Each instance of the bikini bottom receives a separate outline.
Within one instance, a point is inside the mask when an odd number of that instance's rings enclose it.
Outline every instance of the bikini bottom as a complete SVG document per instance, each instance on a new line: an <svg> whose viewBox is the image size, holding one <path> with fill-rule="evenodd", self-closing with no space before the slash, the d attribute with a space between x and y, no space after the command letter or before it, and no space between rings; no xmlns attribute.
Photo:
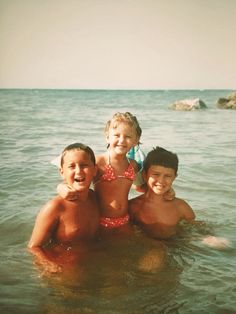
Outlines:
<svg viewBox="0 0 236 314"><path fill-rule="evenodd" d="M128 214L123 217L114 218L110 217L101 217L100 220L100 225L106 228L117 228L126 224L129 222L129 216Z"/></svg>

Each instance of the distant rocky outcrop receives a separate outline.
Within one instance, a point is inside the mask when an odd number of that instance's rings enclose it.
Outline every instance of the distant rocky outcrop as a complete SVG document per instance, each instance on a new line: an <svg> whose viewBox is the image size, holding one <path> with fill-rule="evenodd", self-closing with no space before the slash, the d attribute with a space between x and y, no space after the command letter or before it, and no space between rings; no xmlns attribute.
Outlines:
<svg viewBox="0 0 236 314"><path fill-rule="evenodd" d="M170 105L170 109L180 111L192 111L202 109L206 109L207 107L205 103L200 99L198 98L194 98L196 99L187 99L176 101L172 104Z"/></svg>
<svg viewBox="0 0 236 314"><path fill-rule="evenodd" d="M235 111L236 107L236 92L233 93L228 96L229 97L223 98L219 98L216 105L217 105L218 108L223 109L234 109Z"/></svg>

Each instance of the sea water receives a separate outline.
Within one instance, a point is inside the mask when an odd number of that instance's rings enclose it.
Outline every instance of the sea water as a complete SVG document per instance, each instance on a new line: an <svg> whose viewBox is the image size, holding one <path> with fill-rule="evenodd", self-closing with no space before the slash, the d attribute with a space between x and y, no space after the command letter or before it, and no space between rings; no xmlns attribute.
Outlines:
<svg viewBox="0 0 236 314"><path fill-rule="evenodd" d="M232 110L223 110L216 107L217 98L227 96L231 91L225 90L141 91L57 90L0 90L0 125L1 139L0 178L1 182L0 199L0 232L1 254L0 309L2 313L236 313L236 258L235 254L236 206L236 112ZM34 259L26 248L34 223L36 214L46 201L55 196L57 184L61 181L57 168L50 164L51 160L60 154L64 147L74 142L86 143L98 154L106 150L104 127L107 120L117 111L123 112L128 111L136 115L142 128L141 148L146 153L155 146L160 146L177 153L180 161L179 171L174 187L177 196L186 200L194 210L198 220L203 221L204 225L185 227L181 236L170 241L159 241L148 238L139 229L135 229L136 239L115 239L90 252L91 256L83 266L79 265L66 273L45 274L42 268L37 266ZM198 97L207 104L207 109L187 112L173 111L169 109L169 105L176 100ZM222 237L228 240L229 245L220 249L208 246L203 240L207 236ZM166 258L158 264L164 250ZM130 191L130 198L137 195L134 191Z"/></svg>

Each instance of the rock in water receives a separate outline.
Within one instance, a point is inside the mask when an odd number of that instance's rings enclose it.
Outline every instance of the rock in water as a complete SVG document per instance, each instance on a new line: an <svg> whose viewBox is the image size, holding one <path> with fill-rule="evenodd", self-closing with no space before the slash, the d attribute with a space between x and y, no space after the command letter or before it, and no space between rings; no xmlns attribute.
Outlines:
<svg viewBox="0 0 236 314"><path fill-rule="evenodd" d="M219 98L216 105L217 105L218 108L223 109L234 109L235 111L236 107L236 92L233 93L228 96L229 97L223 98Z"/></svg>
<svg viewBox="0 0 236 314"><path fill-rule="evenodd" d="M194 98L196 99L186 99L177 101L173 103L170 107L170 109L180 111L192 111L202 109L206 109L207 107L205 103L200 99L198 98Z"/></svg>

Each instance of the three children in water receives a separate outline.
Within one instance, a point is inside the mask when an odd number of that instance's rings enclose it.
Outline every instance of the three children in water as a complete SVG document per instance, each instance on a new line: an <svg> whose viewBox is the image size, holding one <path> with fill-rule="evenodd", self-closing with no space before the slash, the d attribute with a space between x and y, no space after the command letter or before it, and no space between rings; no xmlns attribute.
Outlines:
<svg viewBox="0 0 236 314"><path fill-rule="evenodd" d="M61 243L73 242L79 239L88 239L96 236L99 228L107 230L128 225L129 221L137 223L153 237L168 238L175 235L180 220L193 221L195 216L191 208L185 201L176 198L171 188L173 182L177 175L178 159L176 155L161 148L157 148L150 152L144 162L144 167L143 171L135 160L127 158L127 154L133 146L138 145L142 132L136 117L128 112L124 113L117 113L106 123L105 134L109 150L98 156L95 161L94 153L89 147L79 143L72 144L65 148L61 157L60 173L65 181L57 187L59 195L44 206L38 215L29 244L30 249L44 245L50 240ZM129 201L128 194L134 183L139 191L143 190L143 194ZM142 186L143 182L135 180L142 175L145 183L145 190ZM94 191L90 190L90 185L93 181Z"/></svg>

